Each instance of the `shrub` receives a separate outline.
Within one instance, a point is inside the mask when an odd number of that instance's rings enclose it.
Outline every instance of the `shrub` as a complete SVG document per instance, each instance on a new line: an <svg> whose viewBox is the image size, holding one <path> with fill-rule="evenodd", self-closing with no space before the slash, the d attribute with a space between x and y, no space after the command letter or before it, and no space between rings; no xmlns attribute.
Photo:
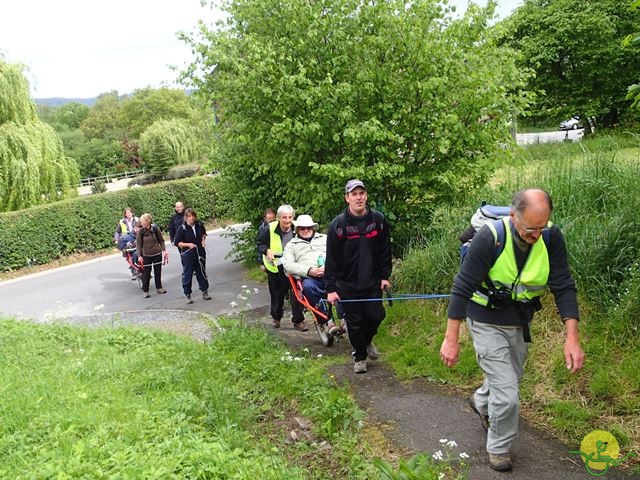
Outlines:
<svg viewBox="0 0 640 480"><path fill-rule="evenodd" d="M81 197L19 211L0 214L0 229L3 233L3 240L0 244L0 272L49 262L61 256L81 252L92 252L113 247L113 232L124 208L130 206L138 215L147 212L153 215L155 222L163 229L173 212L173 206L176 200L181 200L187 205L196 209L203 220L226 215L219 207L217 181L215 177L198 177L162 183L148 187L111 192Z"/></svg>
<svg viewBox="0 0 640 480"><path fill-rule="evenodd" d="M107 188L105 182L100 180L95 180L97 181L94 181L91 187L91 192L92 194L103 193L107 191Z"/></svg>

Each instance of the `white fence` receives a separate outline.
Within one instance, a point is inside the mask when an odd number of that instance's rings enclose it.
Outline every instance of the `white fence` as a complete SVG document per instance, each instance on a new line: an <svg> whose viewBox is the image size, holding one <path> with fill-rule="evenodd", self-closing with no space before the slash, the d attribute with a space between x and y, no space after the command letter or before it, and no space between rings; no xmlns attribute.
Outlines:
<svg viewBox="0 0 640 480"><path fill-rule="evenodd" d="M93 185L94 182L99 181L103 181L104 183L108 183L114 181L131 178L145 173L143 168L138 170L131 171L115 174L109 174L97 177L89 177L81 180L78 186L80 187Z"/></svg>
<svg viewBox="0 0 640 480"><path fill-rule="evenodd" d="M549 132L531 133L516 134L516 141L518 145L528 145L544 143L548 143L568 141L573 141L571 142L579 141L584 137L585 129L578 129L574 130Z"/></svg>

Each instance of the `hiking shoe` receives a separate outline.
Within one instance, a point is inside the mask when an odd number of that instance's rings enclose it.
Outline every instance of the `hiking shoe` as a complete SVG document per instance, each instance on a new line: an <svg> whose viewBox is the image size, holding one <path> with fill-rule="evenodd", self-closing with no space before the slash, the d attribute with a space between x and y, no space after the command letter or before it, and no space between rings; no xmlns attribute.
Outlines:
<svg viewBox="0 0 640 480"><path fill-rule="evenodd" d="M186 295L186 303L189 304L193 304L193 299L192 301L191 295Z"/></svg>
<svg viewBox="0 0 640 480"><path fill-rule="evenodd" d="M299 331L304 332L308 331L308 327L305 325L304 321L300 321L302 322L294 323L293 324L293 329Z"/></svg>
<svg viewBox="0 0 640 480"><path fill-rule="evenodd" d="M273 319L272 324L273 328L277 328L276 329L280 328L281 323L280 320Z"/></svg>
<svg viewBox="0 0 640 480"><path fill-rule="evenodd" d="M354 364L353 371L358 374L367 372L367 365L366 360L363 360L359 361L355 361Z"/></svg>
<svg viewBox="0 0 640 480"><path fill-rule="evenodd" d="M379 358L380 354L378 350L375 345L372 343L368 345L367 346L367 353L368 357L372 360L376 360Z"/></svg>
<svg viewBox="0 0 640 480"><path fill-rule="evenodd" d="M474 395L473 393L470 397L468 402L471 409L479 416L480 416L482 428L486 431L488 431L489 425L489 418L488 416L481 413L477 408L475 404Z"/></svg>
<svg viewBox="0 0 640 480"><path fill-rule="evenodd" d="M150 293L147 291L145 292L143 292L143 296L144 298L148 298L150 297Z"/></svg>
<svg viewBox="0 0 640 480"><path fill-rule="evenodd" d="M163 294L167 293L166 289L162 288L158 288L157 291L158 294Z"/></svg>
<svg viewBox="0 0 640 480"><path fill-rule="evenodd" d="M210 300L213 298L208 294L208 290L207 292L206 290L202 292L202 298L205 300Z"/></svg>
<svg viewBox="0 0 640 480"><path fill-rule="evenodd" d="M332 336L340 332L340 328L336 326L336 324L331 320L330 320L326 323L325 327L329 336Z"/></svg>
<svg viewBox="0 0 640 480"><path fill-rule="evenodd" d="M496 454L488 453L489 462L490 466L493 470L500 471L507 471L512 470L512 462L510 454Z"/></svg>

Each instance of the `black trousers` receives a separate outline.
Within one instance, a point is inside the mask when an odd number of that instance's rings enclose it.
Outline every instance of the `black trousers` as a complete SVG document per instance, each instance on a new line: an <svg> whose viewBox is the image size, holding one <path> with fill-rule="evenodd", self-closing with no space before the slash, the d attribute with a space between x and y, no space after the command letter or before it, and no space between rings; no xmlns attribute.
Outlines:
<svg viewBox="0 0 640 480"><path fill-rule="evenodd" d="M153 273L156 289L162 288L161 273L163 257L162 253L152 256L143 256L143 264L144 266L142 276L142 288L143 292L148 292L149 288L152 268L153 268Z"/></svg>
<svg viewBox="0 0 640 480"><path fill-rule="evenodd" d="M284 302L287 292L289 292L290 301L292 313L292 323L299 323L304 320L303 309L301 305L297 300L294 293L290 291L290 283L284 272L283 267L279 266L278 273L274 273L267 270L268 278L268 283L270 295L270 313L273 320L281 320L284 312Z"/></svg>
<svg viewBox="0 0 640 480"><path fill-rule="evenodd" d="M344 314L344 318L347 324L348 336L353 349L352 354L355 361L367 360L367 347L372 341L377 332L378 328L385 317L386 313L382 301L382 292L378 286L366 291L349 291L351 292L338 291L341 300L358 299L380 299L380 301L354 302L349 302L341 303Z"/></svg>

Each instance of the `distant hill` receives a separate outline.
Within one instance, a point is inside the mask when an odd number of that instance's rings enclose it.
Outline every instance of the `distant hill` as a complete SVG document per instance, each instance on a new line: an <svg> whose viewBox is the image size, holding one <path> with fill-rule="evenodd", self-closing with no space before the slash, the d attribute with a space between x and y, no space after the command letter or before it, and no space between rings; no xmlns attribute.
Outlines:
<svg viewBox="0 0 640 480"><path fill-rule="evenodd" d="M92 106L96 103L97 97L87 98L68 98L54 97L52 98L35 98L34 100L37 105L43 105L53 107L59 107L66 104L71 103L78 103L83 104L88 106Z"/></svg>

